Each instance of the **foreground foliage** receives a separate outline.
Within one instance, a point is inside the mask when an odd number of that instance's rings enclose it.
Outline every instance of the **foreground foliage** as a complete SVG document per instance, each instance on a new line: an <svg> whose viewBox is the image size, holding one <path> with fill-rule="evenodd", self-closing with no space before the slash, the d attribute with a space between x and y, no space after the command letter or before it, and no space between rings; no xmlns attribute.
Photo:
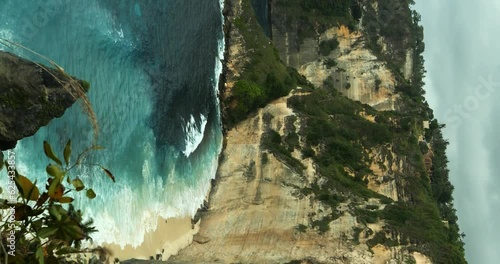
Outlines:
<svg viewBox="0 0 500 264"><path fill-rule="evenodd" d="M89 147L77 156L75 161L71 162L71 142L69 139L63 151L63 161L56 155L48 142L44 142L43 147L45 154L52 161L46 168L47 178L45 190L41 191L37 186L37 181L33 182L27 177L20 174L16 169L14 160L9 157L0 165L5 165L8 175L14 182L17 189L16 200L7 199L0 201L1 217L0 222L2 231L0 261L8 263L58 263L66 259L68 254L99 251L99 249L85 249L81 247L83 241L91 240L91 234L97 231L93 225L93 220L84 221L82 211L75 209L72 203L77 192L85 192L87 199L95 199L96 193L90 188L86 187L83 181L77 176L71 176L70 172L76 167L83 164L88 165L99 166L110 179L115 181L113 174L107 169L97 164L84 164L85 157L92 151L102 149L102 147L96 146ZM15 190L9 188L9 194L14 194Z"/></svg>

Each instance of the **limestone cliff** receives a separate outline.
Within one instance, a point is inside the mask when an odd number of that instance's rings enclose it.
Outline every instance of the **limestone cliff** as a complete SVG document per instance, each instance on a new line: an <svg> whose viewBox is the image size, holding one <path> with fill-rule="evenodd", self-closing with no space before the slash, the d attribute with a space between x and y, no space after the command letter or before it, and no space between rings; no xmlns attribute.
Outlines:
<svg viewBox="0 0 500 264"><path fill-rule="evenodd" d="M422 97L422 84L419 80L422 64L411 45L397 40L380 25L375 37L362 27L371 16L381 14L391 4L378 1L343 1L347 17L359 19L355 27L350 19L334 25L327 19L332 12L309 8L323 4L328 7L328 1L288 1L276 0L271 2L272 40L283 63L296 69L305 79L298 77L290 94L268 103L228 129L215 184L211 192L208 209L201 216L200 232L189 247L170 259L169 263L424 263L465 263L462 243L458 235L455 215L446 213L452 210L450 189L443 191L437 184L447 184L446 161L440 127ZM227 100L234 96L234 86L255 62L252 52L258 45L249 48L248 42L258 38L242 33L242 28L257 34L251 17L244 18L247 0L227 0L226 5L226 30L227 44L225 81L222 101L232 103L223 110L237 109L239 101ZM443 219L452 219L453 225L443 225ZM253 85L253 94L259 94L258 85ZM404 16L410 15L407 2ZM408 33L404 23L400 31ZM290 17L304 19L295 22ZM266 40L260 47L269 45ZM355 10L364 12L362 17Z"/></svg>
<svg viewBox="0 0 500 264"><path fill-rule="evenodd" d="M204 238L202 242L195 242L177 256L170 259L170 263L255 263L312 263L390 263L399 263L414 260L418 263L430 263L428 257L416 251L411 252L404 246L390 247L380 244L371 248L367 242L383 229L384 222L364 223L357 214L358 209L381 210L386 206L378 199L360 200L356 198L342 202L335 209L315 199L314 194L304 195L299 189L327 180L316 172L317 166L311 158L302 159L299 153L294 154L305 167L304 172L299 173L279 156L266 149L261 143L268 130L278 131L283 137L287 131L286 124L290 117L297 117L293 123L293 129L300 129L301 120L287 105L287 96L269 104L253 116L242 122L227 133L226 137L227 143L223 153L217 177L217 181L210 197L210 209L202 216L200 232L197 236ZM338 216L335 220L324 222L333 212ZM326 231L316 224L323 221L328 227ZM301 92L296 92L293 96L302 96Z"/></svg>
<svg viewBox="0 0 500 264"><path fill-rule="evenodd" d="M283 31L277 27L273 27L273 37L280 54L287 65L295 68L317 87L322 87L329 84L335 87L348 98L365 103L379 110L395 110L395 103L399 95L395 92L396 82L395 78L385 63L379 60L366 46L366 40L360 31L351 32L345 25L330 28L321 34L318 33L315 39L309 38L303 39L301 45L293 31ZM337 48L325 54L320 53L320 43L331 40L337 40L339 44ZM412 58L408 56L406 73L409 77L411 73ZM335 61L335 65L329 65L330 61Z"/></svg>
<svg viewBox="0 0 500 264"><path fill-rule="evenodd" d="M89 88L88 84L82 81L76 81L61 71L63 69L53 69L24 59L10 53L0 51L0 149L4 150L12 148L16 145L17 140L33 135L40 127L45 126L48 122L54 118L62 116L65 110L73 104L78 98L80 93L75 88L84 86L85 91Z"/></svg>

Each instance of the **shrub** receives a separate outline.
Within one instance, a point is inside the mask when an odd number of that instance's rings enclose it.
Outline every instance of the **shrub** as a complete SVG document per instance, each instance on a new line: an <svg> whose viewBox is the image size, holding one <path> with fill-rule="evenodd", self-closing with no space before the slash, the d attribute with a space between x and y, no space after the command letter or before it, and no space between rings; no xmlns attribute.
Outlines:
<svg viewBox="0 0 500 264"><path fill-rule="evenodd" d="M337 62L333 59L329 58L330 59L326 59L324 62L324 65L329 69L334 67L337 66Z"/></svg>
<svg viewBox="0 0 500 264"><path fill-rule="evenodd" d="M320 55L325 56L327 56L334 50L338 47L339 43L337 39L329 39L331 40L322 41L319 46L319 51Z"/></svg>
<svg viewBox="0 0 500 264"><path fill-rule="evenodd" d="M252 109L261 105L265 100L265 94L261 86L251 81L245 80L240 80L235 84L233 92L234 95L237 99L239 104L241 104L246 109Z"/></svg>
<svg viewBox="0 0 500 264"><path fill-rule="evenodd" d="M307 226L302 224L300 224L296 226L296 230L302 233L303 233L307 230Z"/></svg>

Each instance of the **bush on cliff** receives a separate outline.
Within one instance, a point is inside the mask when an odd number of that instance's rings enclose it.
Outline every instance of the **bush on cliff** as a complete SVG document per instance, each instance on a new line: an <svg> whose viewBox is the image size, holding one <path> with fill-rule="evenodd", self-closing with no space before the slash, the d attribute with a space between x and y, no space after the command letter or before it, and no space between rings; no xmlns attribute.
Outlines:
<svg viewBox="0 0 500 264"><path fill-rule="evenodd" d="M244 65L233 91L233 97L229 99L226 103L228 107L229 127L244 119L249 113L265 105L272 100L288 94L298 83L296 75L289 71L283 64L276 49L269 38L265 35L257 20L249 0L244 0L242 4L243 11L241 16L235 18L232 25L236 27L243 38L244 51L246 52L245 57L249 59Z"/></svg>

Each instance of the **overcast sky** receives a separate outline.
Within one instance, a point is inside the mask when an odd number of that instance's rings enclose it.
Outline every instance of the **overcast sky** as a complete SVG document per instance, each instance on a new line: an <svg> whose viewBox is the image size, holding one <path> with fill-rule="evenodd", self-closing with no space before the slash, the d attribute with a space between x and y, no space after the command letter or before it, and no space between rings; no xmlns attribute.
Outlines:
<svg viewBox="0 0 500 264"><path fill-rule="evenodd" d="M415 9L421 14L426 48L424 55L427 73L425 90L427 99L439 121L448 125L443 134L449 141L448 153L451 180L455 187L454 198L461 230L466 233L466 258L470 264L500 264L500 169L500 17L500 0L416 0Z"/></svg>

